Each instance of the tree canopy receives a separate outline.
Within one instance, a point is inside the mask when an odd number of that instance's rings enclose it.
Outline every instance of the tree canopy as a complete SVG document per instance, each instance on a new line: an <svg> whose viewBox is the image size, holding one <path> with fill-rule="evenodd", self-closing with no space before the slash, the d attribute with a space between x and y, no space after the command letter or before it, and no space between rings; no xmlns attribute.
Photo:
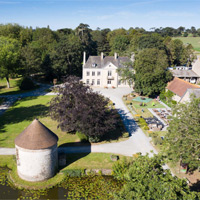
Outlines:
<svg viewBox="0 0 200 200"><path fill-rule="evenodd" d="M172 110L172 115L169 122L169 126L168 131L165 138L165 149L164 151L173 162L181 161L185 163L189 164L190 170L196 169L196 168L200 166L200 162L199 158L200 154L200 104L200 98L195 98L194 95L191 99L190 103L188 102L183 104L180 103L175 106Z"/></svg>
<svg viewBox="0 0 200 200"><path fill-rule="evenodd" d="M10 87L9 80L9 76L15 72L17 71L17 69L18 63L17 63L19 56L19 43L17 40L1 36L0 39L0 77L4 78L5 77L7 81L8 88Z"/></svg>
<svg viewBox="0 0 200 200"><path fill-rule="evenodd" d="M176 176L172 176L170 171L163 169L164 160L163 157L155 155L151 158L148 155L144 156L140 156L133 161L133 162L128 164L123 162L115 164L113 171L115 177L121 177L119 178L126 181L121 191L115 193L115 199L117 200L132 199L141 200L164 199L168 200L169 199L186 199L184 200L192 199L196 199L198 195L194 192L191 192L185 180L177 178ZM125 170L121 170L124 166L128 168ZM121 176L116 176L119 174Z"/></svg>
<svg viewBox="0 0 200 200"><path fill-rule="evenodd" d="M63 131L72 132L80 132L90 138L98 140L103 136L116 128L118 121L118 117L116 114L115 110L108 107L109 99L108 99L97 93L92 91L88 86L83 85L79 80L79 78L71 76L66 79L65 86L58 89L59 95L53 99L50 103L50 114L53 120L58 121L59 126Z"/></svg>

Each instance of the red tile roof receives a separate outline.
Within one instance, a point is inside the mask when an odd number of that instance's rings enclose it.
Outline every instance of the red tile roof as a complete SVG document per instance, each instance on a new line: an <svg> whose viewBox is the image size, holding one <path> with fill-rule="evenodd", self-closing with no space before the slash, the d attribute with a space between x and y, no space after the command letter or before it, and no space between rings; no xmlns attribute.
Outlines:
<svg viewBox="0 0 200 200"><path fill-rule="evenodd" d="M189 89L193 89L200 88L200 86L195 85L183 80L176 77L172 80L172 81L168 83L167 88L169 90L177 95L181 97L184 95L188 88Z"/></svg>

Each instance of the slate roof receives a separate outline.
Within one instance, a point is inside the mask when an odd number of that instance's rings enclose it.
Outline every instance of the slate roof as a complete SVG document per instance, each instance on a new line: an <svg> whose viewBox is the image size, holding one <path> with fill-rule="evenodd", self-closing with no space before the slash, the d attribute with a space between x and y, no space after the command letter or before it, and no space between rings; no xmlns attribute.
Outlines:
<svg viewBox="0 0 200 200"><path fill-rule="evenodd" d="M15 144L20 147L25 149L34 150L45 149L51 147L56 144L57 144L58 138L59 137L55 134L44 125L36 119L24 130L24 131L15 138Z"/></svg>
<svg viewBox="0 0 200 200"><path fill-rule="evenodd" d="M200 87L196 85L195 85L183 80L176 77L172 80L172 81L168 83L167 88L167 89L171 91L177 95L181 97L184 95L188 88L189 89L195 89L199 88L200 90Z"/></svg>
<svg viewBox="0 0 200 200"><path fill-rule="evenodd" d="M84 68L102 68L106 66L107 64L111 62L112 63L118 68L120 68L124 67L123 63L128 62L130 62L130 58L126 57L117 57L117 59L114 58L114 56L107 56L102 59L101 60L101 56L89 56L89 57L85 65L84 64ZM91 65L96 64L96 66L94 67Z"/></svg>
<svg viewBox="0 0 200 200"><path fill-rule="evenodd" d="M174 76L179 77L180 77L193 78L191 77L199 78L200 76L196 74L193 70L171 70L171 72L172 72Z"/></svg>

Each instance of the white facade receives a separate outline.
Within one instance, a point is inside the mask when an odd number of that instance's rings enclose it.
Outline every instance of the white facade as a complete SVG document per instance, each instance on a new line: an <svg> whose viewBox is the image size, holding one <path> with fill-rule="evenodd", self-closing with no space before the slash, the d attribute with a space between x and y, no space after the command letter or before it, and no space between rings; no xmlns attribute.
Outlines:
<svg viewBox="0 0 200 200"><path fill-rule="evenodd" d="M99 67L95 63L91 63L91 66L87 67L85 67L85 58L84 56L83 69L82 76L82 80L85 84L96 87L115 87L113 88L120 87L129 87L128 83L126 81L124 82L123 83L120 79L120 77L117 72L118 67L114 64L111 62L105 62L103 66ZM101 56L101 61L103 60L103 56ZM115 61L117 61L117 57L115 57ZM85 54L84 55L85 57Z"/></svg>
<svg viewBox="0 0 200 200"><path fill-rule="evenodd" d="M54 176L57 170L58 165L58 161L57 144L47 149L35 150L30 150L22 148L16 145L15 144L16 151L17 169L19 177L27 181L31 181L33 182L38 181L42 181L50 178Z"/></svg>

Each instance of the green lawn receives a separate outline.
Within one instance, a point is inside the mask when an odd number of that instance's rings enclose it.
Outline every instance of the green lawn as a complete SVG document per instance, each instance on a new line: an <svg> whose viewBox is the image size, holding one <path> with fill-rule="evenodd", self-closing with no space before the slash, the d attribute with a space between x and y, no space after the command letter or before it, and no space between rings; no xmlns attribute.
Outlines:
<svg viewBox="0 0 200 200"><path fill-rule="evenodd" d="M183 41L184 44L192 44L192 45L196 51L200 51L200 37L174 37L174 39L181 39L179 40Z"/></svg>
<svg viewBox="0 0 200 200"><path fill-rule="evenodd" d="M135 110L136 113L144 117L145 118L149 117L153 117L152 113L147 109L150 108L166 108L163 105L158 102L154 100L151 101L147 103L146 102L146 106L140 106L141 103L140 102L132 101L132 106L134 111ZM154 106L151 104L154 103ZM143 110L144 112L141 111Z"/></svg>
<svg viewBox="0 0 200 200"><path fill-rule="evenodd" d="M112 155L116 155L118 154L104 153L76 153L74 154L66 154L67 164L67 166L62 170L67 169L112 169L112 166L115 162L110 159L111 154ZM119 160L123 159L125 157L129 160L133 160L133 157L128 157L121 155L117 155L119 156Z"/></svg>
<svg viewBox="0 0 200 200"><path fill-rule="evenodd" d="M51 100L52 96L41 96L39 97L29 97L21 100L17 102L8 110L1 116L0 117L0 147L14 147L14 141L15 137L19 134L36 118L37 118L46 126L51 130L58 135L59 138L58 145L69 142L72 142L79 141L78 137L75 135L67 134L59 129L57 129L57 122L56 122L52 120L47 116L48 112L48 102Z"/></svg>
<svg viewBox="0 0 200 200"><path fill-rule="evenodd" d="M4 79L0 79L0 94L5 94L3 95L18 93L20 90L18 86L17 85L18 83L21 79L22 78L10 79L10 88L7 88L7 83L5 77Z"/></svg>

